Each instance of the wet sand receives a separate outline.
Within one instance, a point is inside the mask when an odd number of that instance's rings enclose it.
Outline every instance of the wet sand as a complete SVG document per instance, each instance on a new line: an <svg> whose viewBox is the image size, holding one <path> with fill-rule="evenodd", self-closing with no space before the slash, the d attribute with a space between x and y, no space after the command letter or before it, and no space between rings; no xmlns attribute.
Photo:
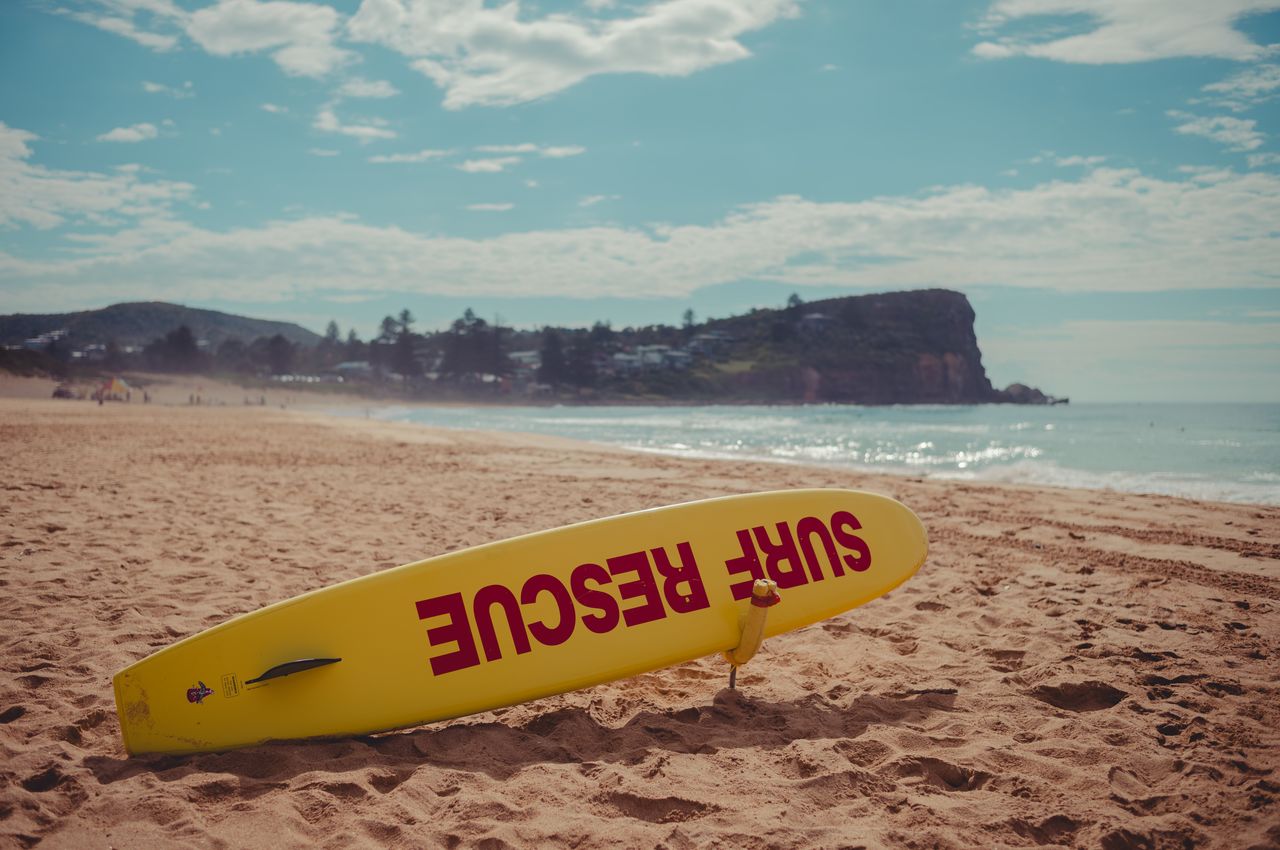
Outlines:
<svg viewBox="0 0 1280 850"><path fill-rule="evenodd" d="M526 436L444 431L227 403L224 408L52 401L8 388L0 407L4 455L0 525L0 847L554 847L967 848L971 847L1258 848L1280 844L1280 509L1099 492L951 483L779 465L687 461ZM917 577L883 599L818 625L769 640L729 692L725 662L710 658L615 683L448 723L348 740L272 744L212 756L125 757L109 680L122 667L186 635L295 594L445 551L601 516L723 494L812 486L852 487L891 494L920 513L931 536L931 556Z"/></svg>

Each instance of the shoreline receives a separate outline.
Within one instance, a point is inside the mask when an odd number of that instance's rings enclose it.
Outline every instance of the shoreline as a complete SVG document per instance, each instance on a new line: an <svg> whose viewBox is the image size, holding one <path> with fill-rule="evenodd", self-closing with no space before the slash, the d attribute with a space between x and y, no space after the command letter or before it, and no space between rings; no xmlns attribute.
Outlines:
<svg viewBox="0 0 1280 850"><path fill-rule="evenodd" d="M1048 407L1069 406L1070 399L1041 402L1021 402L1005 399L959 401L875 402L744 399L740 398L696 399L662 396L647 397L627 396L595 398L593 394L584 396L545 398L529 396L458 396L433 398L370 394L363 392L360 384L344 384L297 382L242 383L227 374L137 373L124 371L118 374L127 381L131 379L160 384L204 384L227 388L231 392L241 391L248 394L285 393L338 400L431 406L524 407L535 408L565 406L597 407L604 406L652 406L675 407L712 406L759 406L782 407L828 406L879 408L906 407L958 407L971 406ZM14 376L21 380L49 382L51 388L61 383L85 386L101 383L104 378L79 377L65 381L51 377Z"/></svg>
<svg viewBox="0 0 1280 850"><path fill-rule="evenodd" d="M1116 476L1142 481L1164 478L1170 472L1103 472L1049 462L1039 466L1025 466L1026 460L967 471L851 463L831 463L824 465L807 458L774 457L746 453L736 454L623 445L596 439L520 429L436 423L412 423L417 427L554 437L645 454L711 462L780 464L846 471L853 474L884 475L980 485L1044 487L1056 489L1153 496L1267 508L1280 506L1280 487L1228 478L1205 482L1192 479L1179 486L1147 483L1119 487L1113 480ZM488 402L400 400L318 392L280 387L257 393L267 407L314 412L351 419L357 410L376 421L392 421L372 414L390 411L447 411L606 410L611 407L686 410L701 407L758 407L778 410L835 408L874 411L950 410L984 405L961 405L733 404L562 404L513 404L503 401ZM195 407L262 407L244 387L198 376L150 375L165 382L155 387L153 403L188 408L187 398L201 399ZM0 375L0 397L46 398L57 383L51 379ZM1161 408L1187 407L1184 402L1133 402L1133 406ZM1081 403L1076 409L1127 407L1130 403ZM1264 402L1239 402L1230 404L1263 408L1275 406ZM1049 405L1018 405L1022 408L1057 407ZM1053 480L1065 476L1073 481Z"/></svg>
<svg viewBox="0 0 1280 850"><path fill-rule="evenodd" d="M531 422L516 422L514 428L482 421L456 424L439 421L423 422L413 420L417 412L477 410L483 413L508 411L518 416L527 408L517 405L443 405L425 404L390 404L362 407L365 417L378 421L410 423L420 427L534 435L557 436L591 445L608 446L634 452L684 459L716 462L781 464L862 474L915 478L979 485L1009 485L1178 498L1187 500L1275 507L1280 506L1280 485L1238 480L1228 477L1208 481L1190 474L1180 483L1173 478L1178 474L1162 471L1124 471L1106 472L1061 465L1056 462L1022 459L969 470L948 468L945 463L912 466L862 463L840 459L823 463L807 457L770 456L756 452L668 446L647 446L563 433L564 429L530 430ZM544 409L586 413L609 410L604 405L559 405ZM352 417L355 407L327 407L320 404L316 409L340 417ZM688 410L692 407L653 406L653 410ZM788 410L788 406L758 405L767 410ZM911 412L913 406L897 406L886 410ZM938 405L918 409L940 410L948 406ZM698 406L715 411L720 405ZM1117 478L1131 483L1127 487L1117 483ZM1168 402L1170 407L1184 405Z"/></svg>
<svg viewBox="0 0 1280 850"><path fill-rule="evenodd" d="M275 408L96 405L7 398L0 401L7 450L0 556L0 613L8 624L0 683L0 845L72 847L103 840L116 846L240 844L247 834L270 846L706 846L1025 846L1032 840L1071 846L1266 847L1280 839L1280 686L1280 509L1079 490L940 482L799 466L676 459L546 438L437 429ZM931 555L916 577L887 596L815 626L771 638L729 692L723 660L712 658L456 721L361 738L271 744L203 756L125 758L111 694L110 675L138 658L241 613L324 586L443 552L598 517L737 492L826 485L884 492L916 510L930 533Z"/></svg>

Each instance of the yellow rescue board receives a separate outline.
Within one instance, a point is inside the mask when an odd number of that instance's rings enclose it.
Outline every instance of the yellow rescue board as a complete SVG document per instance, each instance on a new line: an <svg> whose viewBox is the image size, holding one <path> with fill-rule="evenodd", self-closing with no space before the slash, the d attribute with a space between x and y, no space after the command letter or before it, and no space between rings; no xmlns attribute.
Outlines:
<svg viewBox="0 0 1280 850"><path fill-rule="evenodd" d="M712 499L597 520L467 549L373 574L281 602L196 634L131 665L113 678L124 744L130 754L223 750L272 740L371 733L466 715L634 675L737 647L755 578L776 580L783 600L769 611L765 636L802 627L859 606L890 591L915 573L927 555L927 533L913 512L888 497L846 490L794 490Z"/></svg>

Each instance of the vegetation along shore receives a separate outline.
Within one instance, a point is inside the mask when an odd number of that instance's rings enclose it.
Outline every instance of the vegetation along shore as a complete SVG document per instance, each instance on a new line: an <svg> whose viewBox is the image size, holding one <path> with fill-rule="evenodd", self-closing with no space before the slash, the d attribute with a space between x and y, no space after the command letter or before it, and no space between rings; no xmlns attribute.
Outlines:
<svg viewBox="0 0 1280 850"><path fill-rule="evenodd" d="M526 402L787 403L911 404L1050 403L1061 401L1020 383L996 390L986 375L974 329L974 312L965 295L941 289L825 299L808 303L793 295L786 305L703 322L687 310L681 324L615 328L601 321L588 328L545 327L534 330L512 328L467 311L444 331L416 332L417 319L407 310L383 320L379 334L367 341L331 321L323 336L291 323L266 321L160 303L121 304L85 313L0 316L0 363L11 371L65 376L141 371L215 375L252 386L266 382L306 384L396 399Z"/></svg>

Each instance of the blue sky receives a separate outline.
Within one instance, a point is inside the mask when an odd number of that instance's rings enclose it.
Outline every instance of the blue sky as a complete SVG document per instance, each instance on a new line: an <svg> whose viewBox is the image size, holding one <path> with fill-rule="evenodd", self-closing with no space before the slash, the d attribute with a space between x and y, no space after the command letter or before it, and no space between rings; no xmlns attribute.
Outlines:
<svg viewBox="0 0 1280 850"><path fill-rule="evenodd" d="M1280 0L723 0L488 2L481 0L345 0L333 3L246 0L11 0L0 10L0 312L57 312L132 300L164 300L298 322L319 331L332 318L368 338L383 316L409 306L423 327L443 327L468 307L513 325L677 322L687 307L706 318L802 298L942 286L970 295L987 372L998 386L1018 380L1081 400L1280 400Z"/></svg>

